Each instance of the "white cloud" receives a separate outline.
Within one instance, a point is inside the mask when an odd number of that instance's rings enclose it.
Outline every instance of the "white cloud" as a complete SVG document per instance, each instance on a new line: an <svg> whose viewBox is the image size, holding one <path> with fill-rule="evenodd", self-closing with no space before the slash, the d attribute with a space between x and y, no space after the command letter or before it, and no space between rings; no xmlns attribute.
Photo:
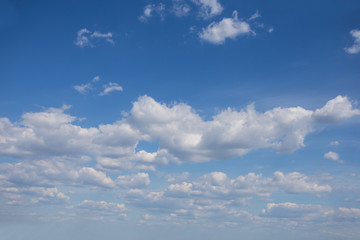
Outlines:
<svg viewBox="0 0 360 240"><path fill-rule="evenodd" d="M172 10L171 10L175 16L180 17L186 16L190 13L191 9L191 7L182 0L173 0L173 3Z"/></svg>
<svg viewBox="0 0 360 240"><path fill-rule="evenodd" d="M93 89L93 84L99 81L100 79L100 77L99 76L95 76L90 82L86 84L76 85L74 87L75 90L82 94L86 94L89 91Z"/></svg>
<svg viewBox="0 0 360 240"><path fill-rule="evenodd" d="M109 94L110 92L117 91L123 91L122 85L121 87L118 83L113 83L111 82L105 85L104 86L104 90L98 95L103 96Z"/></svg>
<svg viewBox="0 0 360 240"><path fill-rule="evenodd" d="M103 220L103 216L107 217L112 216L116 217L120 219L125 219L128 217L125 213L126 209L124 204L108 202L104 201L83 200L80 204L77 205L77 209L81 210L82 215L88 216L90 219L97 220Z"/></svg>
<svg viewBox="0 0 360 240"><path fill-rule="evenodd" d="M131 188L144 188L150 184L150 182L149 175L146 173L138 173L134 175L123 176L119 176L116 180L116 184L120 187Z"/></svg>
<svg viewBox="0 0 360 240"><path fill-rule="evenodd" d="M144 7L143 13L144 14L139 17L140 22L141 21L146 22L146 21L154 16L154 13L158 15L159 15L162 20L164 19L165 9L165 4L161 3L158 4L149 4Z"/></svg>
<svg viewBox="0 0 360 240"><path fill-rule="evenodd" d="M223 10L223 8L219 2L217 1L219 0L193 0L191 1L198 5L199 5L201 9L200 11L200 15L205 18L207 18L215 16L221 14Z"/></svg>
<svg viewBox="0 0 360 240"><path fill-rule="evenodd" d="M74 43L76 45L82 48L85 47L95 47L95 42L96 44L99 39L103 39L108 42L112 44L114 44L113 38L112 40L113 35L111 32L105 33L103 33L96 31L93 32L85 28L80 30L77 33L77 37Z"/></svg>
<svg viewBox="0 0 360 240"><path fill-rule="evenodd" d="M353 103L351 103L347 97L341 96L337 96L337 97L327 102L325 106L320 109L317 109L314 114L314 119L319 122L328 123L339 122L352 116L356 115L360 115L360 110L358 109L354 109L353 107Z"/></svg>
<svg viewBox="0 0 360 240"><path fill-rule="evenodd" d="M342 208L344 207L334 208L325 206L308 204L299 204L287 202L285 203L270 203L266 205L268 206L261 211L261 216L266 217L277 218L300 219L308 221L324 221L331 222L329 221L340 222L350 221L352 222L360 220L360 209L356 208Z"/></svg>
<svg viewBox="0 0 360 240"><path fill-rule="evenodd" d="M358 29L354 29L350 31L351 36L354 38L354 43L351 47L345 48L345 51L350 54L356 54L360 52L360 30Z"/></svg>
<svg viewBox="0 0 360 240"><path fill-rule="evenodd" d="M93 47L93 46L89 39L89 35L91 32L85 28L80 30L77 33L77 38L75 42L75 46L76 45L80 47L83 47L88 46Z"/></svg>
<svg viewBox="0 0 360 240"><path fill-rule="evenodd" d="M248 34L252 32L250 25L246 22L238 19L237 11L233 11L233 18L224 18L219 22L214 22L210 24L207 28L203 28L201 33L199 33L199 37L204 40L214 44L223 44L227 38L234 39L240 35L244 35Z"/></svg>
<svg viewBox="0 0 360 240"><path fill-rule="evenodd" d="M329 153L325 153L324 156L325 159L329 159L339 163L343 163L343 160L341 160L339 154L335 152L327 152Z"/></svg>
<svg viewBox="0 0 360 240"><path fill-rule="evenodd" d="M280 204L273 203L269 203L265 209L262 209L261 216L265 217L280 218L301 218L305 220L312 220L315 218L326 217L326 215L333 215L333 210L330 208L323 207L319 205L303 204L298 204L287 202L285 203L278 203Z"/></svg>
<svg viewBox="0 0 360 240"><path fill-rule="evenodd" d="M214 221L218 222L220 218L224 221L237 221L251 219L252 215L240 209L248 205L255 196L262 197L266 199L273 194L279 192L291 194L313 194L326 193L331 191L331 187L327 185L318 185L315 181L304 175L299 173L294 173L284 174L280 172L276 172L272 178L264 178L260 175L252 173L232 179L222 172L214 172L204 175L192 181L170 184L165 191L151 191L136 189L132 189L125 195L126 203L141 209L142 208L157 216L163 215L168 216L168 220L197 222L202 221ZM283 175L281 180L278 175Z"/></svg>
<svg viewBox="0 0 360 240"><path fill-rule="evenodd" d="M319 125L325 122L339 122L359 113L346 97L338 97L330 101L322 108L315 111L307 110L300 107L290 108L275 108L262 113L256 111L254 105L250 105L244 110L239 111L229 108L213 116L211 120L205 121L188 105L181 103L170 106L157 102L149 96L142 96L135 102L128 116L117 122L96 127L84 128L74 124L77 118L64 112L70 107L65 105L60 109L50 108L42 112L23 114L22 121L12 123L6 118L0 118L0 156L13 157L21 159L28 159L56 157L79 158L85 154L92 156L98 162L100 169L114 170L146 169L151 170L156 165L166 165L172 162L179 163L184 161L193 162L227 159L234 157L242 156L255 149L272 148L279 152L292 152L304 146L304 138ZM156 152L148 152L142 149L136 149L140 141L160 142Z"/></svg>
<svg viewBox="0 0 360 240"><path fill-rule="evenodd" d="M331 146L339 146L340 142L339 144L339 141L332 141L328 144Z"/></svg>

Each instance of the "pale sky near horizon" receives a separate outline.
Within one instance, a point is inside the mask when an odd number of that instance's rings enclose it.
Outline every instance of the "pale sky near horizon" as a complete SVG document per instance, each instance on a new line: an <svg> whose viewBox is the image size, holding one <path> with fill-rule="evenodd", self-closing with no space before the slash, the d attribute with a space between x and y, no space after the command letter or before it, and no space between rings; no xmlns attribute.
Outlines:
<svg viewBox="0 0 360 240"><path fill-rule="evenodd" d="M356 240L360 234L360 42L360 1L276 1L194 0L85 1L1 0L0 8L0 238L6 240L41 239L210 239L238 240L243 239L337 239Z"/></svg>

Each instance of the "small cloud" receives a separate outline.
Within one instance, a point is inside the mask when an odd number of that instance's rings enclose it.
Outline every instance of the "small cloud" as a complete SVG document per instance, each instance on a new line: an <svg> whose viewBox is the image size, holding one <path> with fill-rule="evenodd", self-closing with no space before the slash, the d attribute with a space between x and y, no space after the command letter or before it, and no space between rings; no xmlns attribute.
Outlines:
<svg viewBox="0 0 360 240"><path fill-rule="evenodd" d="M182 0L173 0L172 12L175 16L180 17L186 16L190 13L191 9L191 7Z"/></svg>
<svg viewBox="0 0 360 240"><path fill-rule="evenodd" d="M200 16L202 16L204 18L208 18L221 14L223 10L223 8L220 3L216 0L192 0L195 4L200 6Z"/></svg>
<svg viewBox="0 0 360 240"><path fill-rule="evenodd" d="M331 146L338 146L340 143L337 141L332 141L328 144Z"/></svg>
<svg viewBox="0 0 360 240"><path fill-rule="evenodd" d="M90 31L85 28L80 30L77 33L77 38L75 42L74 41L75 45L76 45L82 48L83 47L88 46L93 47L93 46L90 41L88 36L87 35L91 33Z"/></svg>
<svg viewBox="0 0 360 240"><path fill-rule="evenodd" d="M338 153L334 152L327 152L329 153L325 153L324 156L325 159L329 159L336 162L341 163L343 163L343 160L341 160Z"/></svg>
<svg viewBox="0 0 360 240"><path fill-rule="evenodd" d="M103 39L108 42L112 44L114 44L113 38L112 40L113 34L110 32L106 33L102 33L97 31L92 32L89 30L85 28L80 30L77 33L77 37L75 42L73 43L76 45L82 48L85 47L95 47L94 41L96 41L96 39Z"/></svg>
<svg viewBox="0 0 360 240"><path fill-rule="evenodd" d="M224 18L219 22L214 22L210 24L207 28L203 28L201 33L199 35L200 38L211 43L216 44L223 44L227 38L235 39L237 36L251 33L252 31L249 24L247 22L239 20L238 18L237 11L234 11L233 14L232 18Z"/></svg>
<svg viewBox="0 0 360 240"><path fill-rule="evenodd" d="M272 28L271 26L268 30L269 33L272 33L274 30L273 26Z"/></svg>
<svg viewBox="0 0 360 240"><path fill-rule="evenodd" d="M116 83L113 83L111 82L105 85L104 86L104 90L98 95L103 96L109 94L110 92L117 91L123 91L123 90L122 86L121 86Z"/></svg>
<svg viewBox="0 0 360 240"><path fill-rule="evenodd" d="M75 84L74 89L77 91L82 94L86 94L89 91L93 89L93 83L97 82L101 79L100 78L99 76L95 76L89 83L80 85L76 85Z"/></svg>
<svg viewBox="0 0 360 240"><path fill-rule="evenodd" d="M360 52L360 30L358 29L354 29L350 31L351 36L354 38L354 43L351 47L345 48L344 49L347 53L352 54L356 54Z"/></svg>
<svg viewBox="0 0 360 240"><path fill-rule="evenodd" d="M152 17L153 17L154 13L155 13L160 16L161 20L164 20L165 4L161 3L157 4L149 4L145 6L143 11L143 15L139 17L139 20L143 22L145 22Z"/></svg>

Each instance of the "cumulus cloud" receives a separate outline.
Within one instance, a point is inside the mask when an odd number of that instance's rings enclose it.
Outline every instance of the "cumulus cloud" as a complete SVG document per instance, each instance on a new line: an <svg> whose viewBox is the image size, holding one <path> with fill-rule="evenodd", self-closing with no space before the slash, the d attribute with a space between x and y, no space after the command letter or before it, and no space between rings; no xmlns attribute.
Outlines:
<svg viewBox="0 0 360 240"><path fill-rule="evenodd" d="M120 187L136 189L134 188L144 188L150 184L150 181L148 173L138 173L134 175L123 176L119 176L116 180L116 184L120 186Z"/></svg>
<svg viewBox="0 0 360 240"><path fill-rule="evenodd" d="M340 96L328 102L324 107L314 111L299 107L287 108L275 108L262 113L256 111L254 105L250 105L244 110L239 111L229 108L213 116L211 120L205 121L188 105L181 103L169 106L165 104L157 102L152 98L147 96L142 96L135 102L128 116L117 122L96 127L84 128L73 123L78 119L64 112L70 107L65 105L61 109L50 108L42 112L23 114L22 121L12 123L6 118L0 118L0 156L4 156L20 158L64 157L80 157L87 154L93 157L101 167L108 170L145 169L151 170L156 165L166 165L172 162L179 163L186 161L191 162L200 162L225 159L244 155L252 150L266 148L272 148L279 152L292 152L304 146L304 138L320 124L338 122L359 114L359 110L354 108L348 98ZM159 142L158 150L154 152L148 152L142 149L137 149L137 145L141 141Z"/></svg>
<svg viewBox="0 0 360 240"><path fill-rule="evenodd" d="M95 76L90 82L86 84L76 85L74 87L75 90L82 94L86 94L89 91L93 89L93 84L99 81L100 79L100 77L99 76Z"/></svg>
<svg viewBox="0 0 360 240"><path fill-rule="evenodd" d="M164 191L152 191L137 189L129 190L125 197L125 202L129 205L145 209L155 215L166 215L170 220L199 221L208 221L221 219L231 221L245 220L252 217L252 215L241 209L248 204L256 196L266 199L273 194L280 192L290 194L313 194L326 193L331 191L331 187L327 185L320 185L305 175L298 173L292 173L286 174L279 172L275 172L273 177L265 178L260 175L252 173L234 178L229 178L224 172L211 172L191 181L174 183L169 185Z"/></svg>
<svg viewBox="0 0 360 240"><path fill-rule="evenodd" d="M191 1L200 6L200 16L207 18L215 16L221 14L223 10L223 8L219 2L218 0L193 0Z"/></svg>
<svg viewBox="0 0 360 240"><path fill-rule="evenodd" d="M358 109L354 109L353 106L354 104L350 102L348 98L343 96L337 96L337 97L327 102L325 106L320 109L317 109L314 114L314 119L319 122L328 123L339 122L352 116L356 115L360 115L360 110Z"/></svg>
<svg viewBox="0 0 360 240"><path fill-rule="evenodd" d="M162 20L164 19L165 9L165 4L161 3L157 4L149 4L144 7L143 13L144 14L139 17L139 20L145 22L154 16L154 14L155 14L159 15Z"/></svg>
<svg viewBox="0 0 360 240"><path fill-rule="evenodd" d="M239 36L248 34L252 32L250 25L246 22L238 19L237 12L238 11L234 11L232 18L224 18L219 22L214 22L210 24L207 28L203 28L201 33L200 31L199 36L202 40L207 41L214 44L223 44L227 38L234 39Z"/></svg>
<svg viewBox="0 0 360 240"><path fill-rule="evenodd" d="M331 152L331 151L329 152L324 154L324 158L326 159L330 159L331 160L339 163L343 163L343 160L341 160L339 154L335 152Z"/></svg>
<svg viewBox="0 0 360 240"><path fill-rule="evenodd" d="M104 90L100 93L98 94L101 96L107 95L111 92L116 91L123 91L122 85L121 87L118 83L113 83L111 82L105 85L104 86Z"/></svg>
<svg viewBox="0 0 360 240"><path fill-rule="evenodd" d="M93 32L85 28L84 29L80 29L77 33L77 37L74 43L77 47L78 46L82 48L87 47L95 47L96 43L100 40L103 39L107 42L114 44L113 38L112 40L113 35L111 32L105 33L103 33L96 31Z"/></svg>
<svg viewBox="0 0 360 240"><path fill-rule="evenodd" d="M350 54L356 54L360 52L360 30L358 29L354 29L350 31L351 36L354 38L354 44L350 47L345 48L345 51Z"/></svg>

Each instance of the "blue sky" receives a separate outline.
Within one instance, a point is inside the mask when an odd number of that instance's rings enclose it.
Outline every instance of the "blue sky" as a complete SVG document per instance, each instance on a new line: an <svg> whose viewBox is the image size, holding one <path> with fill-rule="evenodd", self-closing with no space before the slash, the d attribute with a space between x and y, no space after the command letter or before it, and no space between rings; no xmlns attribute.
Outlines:
<svg viewBox="0 0 360 240"><path fill-rule="evenodd" d="M0 5L0 227L3 239L57 239L96 239L103 238L138 239L280 239L358 239L360 220L360 116L360 67L360 1L243 1L221 0L113 1L4 1Z"/></svg>

